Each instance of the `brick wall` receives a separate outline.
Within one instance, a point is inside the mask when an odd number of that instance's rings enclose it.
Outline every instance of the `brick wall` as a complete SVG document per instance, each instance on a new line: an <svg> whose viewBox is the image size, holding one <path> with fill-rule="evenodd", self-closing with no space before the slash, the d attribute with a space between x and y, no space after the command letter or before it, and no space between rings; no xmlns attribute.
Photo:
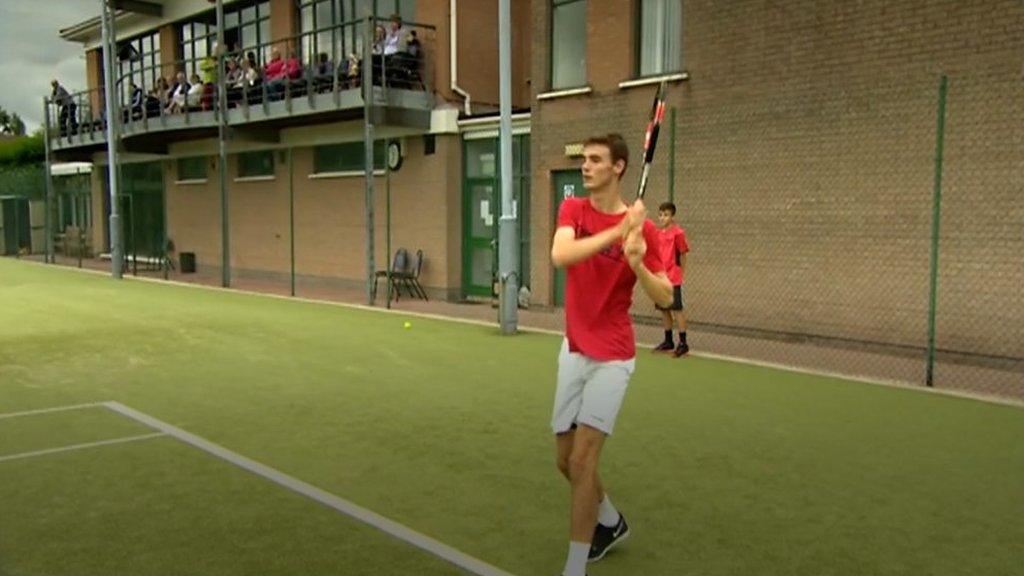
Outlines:
<svg viewBox="0 0 1024 576"><path fill-rule="evenodd" d="M713 324L914 346L924 345L939 74L950 75L938 326L940 348L990 355L1024 357L1024 314L1019 295L1024 276L1019 256L1024 250L1022 191L1024 124L1024 33L1024 6L1015 1L812 2L694 1L684 2L683 65L692 80L670 86L669 105L678 108L675 199L692 244L688 285L692 320ZM564 156L564 145L597 133L620 130L638 153L654 87L619 89L616 84L633 76L634 3L623 0L590 1L588 17L588 72L592 95L533 103L532 140L535 235L548 239L552 228L550 171L576 165ZM548 1L534 1L533 93L548 87ZM655 206L668 196L668 126L663 131L647 205ZM549 267L535 264L536 298L550 298ZM547 262L547 244L535 237L533 262ZM631 198L638 170L631 170L623 184ZM650 305L641 297L635 308L644 312Z"/></svg>
<svg viewBox="0 0 1024 576"><path fill-rule="evenodd" d="M391 175L392 250L405 246L413 255L418 248L424 250L426 260L420 283L452 297L459 291L459 236L452 246L452 226L457 233L461 196L450 192L460 189L460 163L451 161L451 154L459 152L457 137L438 137L436 154L425 157L420 135L403 138L404 165ZM365 276L365 244L366 234L364 181L363 177L309 178L313 170L313 148L302 147L293 149L293 173L295 233L295 266L297 275L361 282ZM291 264L288 169L286 151L275 151L275 171L273 180L237 181L237 155L229 155L228 170L231 266L238 271L288 276ZM207 183L179 185L174 161L166 172L168 236L175 241L177 252L195 252L199 266L219 269L221 264L220 201L216 157L208 157ZM386 253L386 223L387 201L385 177L375 177L375 256L377 268L382 269L390 258Z"/></svg>

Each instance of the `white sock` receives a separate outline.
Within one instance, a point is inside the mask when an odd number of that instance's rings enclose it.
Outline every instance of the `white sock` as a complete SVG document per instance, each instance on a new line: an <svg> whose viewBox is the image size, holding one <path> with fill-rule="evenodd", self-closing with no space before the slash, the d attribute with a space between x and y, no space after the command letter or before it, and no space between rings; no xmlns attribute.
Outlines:
<svg viewBox="0 0 1024 576"><path fill-rule="evenodd" d="M608 527L615 527L619 521L620 515L616 508L612 504L607 494L605 494L599 505L598 516L599 523Z"/></svg>
<svg viewBox="0 0 1024 576"><path fill-rule="evenodd" d="M588 543L570 541L569 551L565 567L563 571L563 576L586 576L586 565L591 545Z"/></svg>

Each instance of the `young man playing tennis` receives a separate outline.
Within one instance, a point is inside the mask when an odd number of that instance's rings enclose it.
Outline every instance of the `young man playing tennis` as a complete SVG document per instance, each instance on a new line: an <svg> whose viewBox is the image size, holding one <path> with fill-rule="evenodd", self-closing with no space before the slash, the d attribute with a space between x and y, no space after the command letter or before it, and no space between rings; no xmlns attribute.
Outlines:
<svg viewBox="0 0 1024 576"><path fill-rule="evenodd" d="M563 576L585 576L586 562L600 560L609 549L628 535L628 526L603 490L598 474L599 457L606 438L611 434L635 363L634 332L629 314L635 282L639 281L644 292L662 307L672 303L672 289L656 249L658 242L656 228L646 217L641 199L627 207L620 195L620 181L628 165L628 148L619 134L588 139L584 144L583 179L589 198L567 198L560 207L551 253L553 265L567 269L566 299L566 335L561 348L552 423L556 436L557 466L570 483L572 496L570 546Z"/></svg>

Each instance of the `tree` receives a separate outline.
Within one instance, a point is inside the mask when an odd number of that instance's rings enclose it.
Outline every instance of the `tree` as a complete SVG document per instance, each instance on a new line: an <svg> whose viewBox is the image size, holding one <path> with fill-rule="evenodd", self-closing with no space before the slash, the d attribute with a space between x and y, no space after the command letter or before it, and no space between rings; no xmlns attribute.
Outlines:
<svg viewBox="0 0 1024 576"><path fill-rule="evenodd" d="M0 134L16 136L24 136L26 128L24 123L17 113L9 113L0 106Z"/></svg>

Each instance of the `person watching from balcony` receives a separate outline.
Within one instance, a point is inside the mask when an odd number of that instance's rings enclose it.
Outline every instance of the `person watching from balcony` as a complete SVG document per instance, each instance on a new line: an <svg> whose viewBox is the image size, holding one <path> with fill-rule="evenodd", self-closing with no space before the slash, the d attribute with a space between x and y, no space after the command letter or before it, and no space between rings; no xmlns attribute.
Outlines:
<svg viewBox="0 0 1024 576"><path fill-rule="evenodd" d="M64 87L60 85L57 79L53 79L51 82L52 89L51 100L59 106L59 128L61 136L68 135L72 135L77 133L76 105L73 98Z"/></svg>
<svg viewBox="0 0 1024 576"><path fill-rule="evenodd" d="M268 93L272 99L277 99L278 94L283 93L286 76L285 62L281 57L280 49L276 48L272 49L270 61L264 66L264 75L267 86Z"/></svg>
<svg viewBox="0 0 1024 576"><path fill-rule="evenodd" d="M176 74L176 81L170 92L169 102L167 109L167 113L179 113L183 112L186 105L186 97L190 90L190 86L183 71Z"/></svg>
<svg viewBox="0 0 1024 576"><path fill-rule="evenodd" d="M201 62L199 67L203 74L202 78L203 86L202 97L201 101L203 110L211 110L213 107L213 101L216 90L216 86L218 79L218 64L217 62L222 50L221 46L215 43L212 50Z"/></svg>
<svg viewBox="0 0 1024 576"><path fill-rule="evenodd" d="M125 115L125 121L140 119L143 114L143 109L144 95L142 90L134 81L130 81L130 93L129 108Z"/></svg>
<svg viewBox="0 0 1024 576"><path fill-rule="evenodd" d="M390 19L389 27L386 34L383 47L383 55L390 56L407 50L406 40L408 31L403 25L402 19L399 14L393 14Z"/></svg>
<svg viewBox="0 0 1024 576"><path fill-rule="evenodd" d="M190 77L190 84L186 98L186 103L187 107L198 107L204 90L204 86L198 74L194 73Z"/></svg>
<svg viewBox="0 0 1024 576"><path fill-rule="evenodd" d="M291 50L284 65L286 77L292 81L300 79L302 76L303 67L295 51Z"/></svg>

